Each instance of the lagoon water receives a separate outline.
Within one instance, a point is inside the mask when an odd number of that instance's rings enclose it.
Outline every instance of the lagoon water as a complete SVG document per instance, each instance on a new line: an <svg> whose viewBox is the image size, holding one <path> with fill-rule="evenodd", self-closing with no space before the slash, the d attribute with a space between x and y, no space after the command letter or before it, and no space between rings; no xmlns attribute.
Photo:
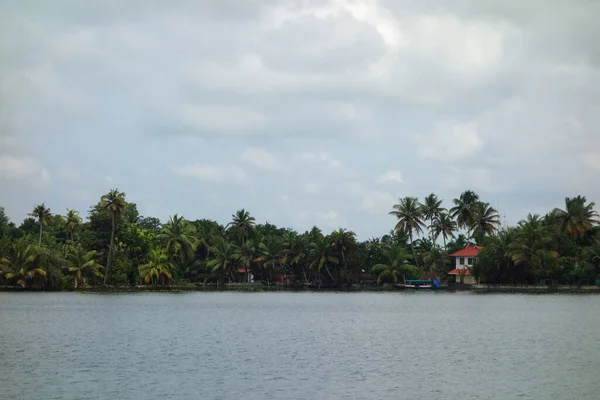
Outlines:
<svg viewBox="0 0 600 400"><path fill-rule="evenodd" d="M0 293L0 399L232 399L479 399L600 399L600 295L479 295L467 293L191 293L179 294L156 293L130 294Z"/></svg>

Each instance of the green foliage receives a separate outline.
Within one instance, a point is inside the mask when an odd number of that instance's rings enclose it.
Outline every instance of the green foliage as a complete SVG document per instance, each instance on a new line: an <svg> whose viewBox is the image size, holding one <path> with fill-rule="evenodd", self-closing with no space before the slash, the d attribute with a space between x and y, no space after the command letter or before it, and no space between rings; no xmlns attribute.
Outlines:
<svg viewBox="0 0 600 400"><path fill-rule="evenodd" d="M426 272L446 273L454 268L447 255L474 241L484 246L471 270L474 277L488 283L536 283L542 278L567 283L588 282L600 276L600 230L594 204L581 196L566 199L564 209L557 208L543 216L529 215L514 228L500 227L498 212L471 190L453 200L453 206L448 213L437 195L431 193L421 203L414 197L401 198L390 213L397 219L393 231L365 241L358 241L354 232L341 228L327 234L316 226L302 233L268 223L258 223L246 209L236 211L227 227L205 218L191 221L175 214L163 226L157 217L141 217L136 204L125 200L125 194L115 189L101 197L97 204L90 207L86 223L75 210L66 210L65 216L52 214L44 204L38 205L18 228L10 221L0 206L0 284L51 289L72 289L108 282L112 285L157 285L203 281L240 282L245 278L272 283L286 281L296 283L333 282L339 285L374 279L379 283L418 279Z"/></svg>

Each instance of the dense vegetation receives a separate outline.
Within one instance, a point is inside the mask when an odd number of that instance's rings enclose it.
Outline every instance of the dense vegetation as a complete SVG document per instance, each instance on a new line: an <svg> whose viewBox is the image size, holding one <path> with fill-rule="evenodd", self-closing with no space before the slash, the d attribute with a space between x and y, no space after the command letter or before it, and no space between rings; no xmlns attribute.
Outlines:
<svg viewBox="0 0 600 400"><path fill-rule="evenodd" d="M468 241L485 246L471 271L476 278L489 283L535 283L545 278L567 282L598 278L600 273L600 236L598 232L598 215L584 197L567 198L563 209L554 209L544 216L529 215L515 227L501 227L498 212L472 191L463 192L448 211L442 206L443 202L434 194L427 196L422 203L415 197L401 198L390 213L397 221L391 233L362 242L357 241L354 232L341 228L328 234L315 227L303 234L267 223L260 224L245 210L236 211L227 227L207 219L189 220L175 214L164 225L157 218L140 216L136 204L126 200L125 193L112 189L89 209L87 221L83 221L77 211L67 210L65 215L54 214L45 204L36 205L19 227L7 219L4 209L0 207L0 284L53 289L69 289L89 285L159 285L194 282L244 282L252 272L255 280L271 283L298 284L310 282L326 282L344 285L371 280L380 284L421 277L424 272L439 272L443 277L453 268L447 255L464 247Z"/></svg>

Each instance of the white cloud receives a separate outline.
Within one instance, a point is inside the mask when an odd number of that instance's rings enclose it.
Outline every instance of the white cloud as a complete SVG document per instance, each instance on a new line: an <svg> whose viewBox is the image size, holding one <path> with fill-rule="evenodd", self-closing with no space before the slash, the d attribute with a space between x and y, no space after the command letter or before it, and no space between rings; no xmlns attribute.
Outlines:
<svg viewBox="0 0 600 400"><path fill-rule="evenodd" d="M417 152L420 157L434 159L441 162L449 162L461 160L465 160L475 155L483 149L484 143L478 134L477 125L473 123L442 123L437 125L434 131L430 134L420 137Z"/></svg>
<svg viewBox="0 0 600 400"><path fill-rule="evenodd" d="M185 165L174 168L174 172L179 175L198 179L202 181L213 182L240 182L245 180L247 176L244 170L236 166L212 164L188 164L190 165Z"/></svg>
<svg viewBox="0 0 600 400"><path fill-rule="evenodd" d="M242 161L248 164L261 169L276 171L281 170L281 166L280 166L276 156L263 148L253 147L247 147L243 152L241 156Z"/></svg>
<svg viewBox="0 0 600 400"><path fill-rule="evenodd" d="M342 166L342 163L334 157L328 153L324 152L318 153L306 152L301 154L301 156L306 162L311 163L319 163L324 164L332 168L338 168Z"/></svg>
<svg viewBox="0 0 600 400"><path fill-rule="evenodd" d="M371 190L366 192L362 195L361 208L368 213L373 214L387 215L392 208L395 202L395 198L390 193L379 191Z"/></svg>
<svg viewBox="0 0 600 400"><path fill-rule="evenodd" d="M37 160L29 157L21 157L3 154L0 157L0 179L16 181L23 181L28 180L33 181L36 186L44 186L50 183L51 179L49 172L44 168L40 164Z"/></svg>
<svg viewBox="0 0 600 400"><path fill-rule="evenodd" d="M378 182L382 183L393 182L403 184L404 182L403 176L401 171L395 170L390 170L383 174L378 180Z"/></svg>
<svg viewBox="0 0 600 400"><path fill-rule="evenodd" d="M192 127L204 130L212 130L225 132L232 131L253 131L265 127L268 120L266 116L247 108L234 106L197 106L187 105L182 108L180 112L182 117L185 122L189 123Z"/></svg>

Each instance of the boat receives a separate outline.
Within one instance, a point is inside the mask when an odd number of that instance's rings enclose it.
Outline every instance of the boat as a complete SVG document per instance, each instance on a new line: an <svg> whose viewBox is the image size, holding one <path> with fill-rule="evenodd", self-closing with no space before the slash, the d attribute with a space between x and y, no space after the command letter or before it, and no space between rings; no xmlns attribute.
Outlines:
<svg viewBox="0 0 600 400"><path fill-rule="evenodd" d="M407 280L402 284L394 284L393 287L400 289L440 289L440 282L436 279L437 280Z"/></svg>

